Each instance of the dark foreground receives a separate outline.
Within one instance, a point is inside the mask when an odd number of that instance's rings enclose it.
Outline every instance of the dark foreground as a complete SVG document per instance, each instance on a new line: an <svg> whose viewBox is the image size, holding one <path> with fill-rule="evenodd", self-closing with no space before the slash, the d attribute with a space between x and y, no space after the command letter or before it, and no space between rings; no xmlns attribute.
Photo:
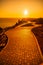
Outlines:
<svg viewBox="0 0 43 65"><path fill-rule="evenodd" d="M32 29L32 31L36 37L37 39L42 52L43 55L43 26L38 26L40 27L36 27Z"/></svg>

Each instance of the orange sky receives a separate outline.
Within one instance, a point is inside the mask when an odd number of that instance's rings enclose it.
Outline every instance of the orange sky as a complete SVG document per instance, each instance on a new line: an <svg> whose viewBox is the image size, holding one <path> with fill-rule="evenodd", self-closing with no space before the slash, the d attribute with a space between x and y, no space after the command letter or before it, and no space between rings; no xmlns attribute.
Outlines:
<svg viewBox="0 0 43 65"><path fill-rule="evenodd" d="M3 18L1 17L6 18L10 18L10 17L14 18L18 17L16 18L20 17L21 18L24 17L22 18L27 17L35 18L39 17L43 17L43 2L39 1L41 2L37 1L35 1L29 0L31 1L27 0L10 0L12 1L8 0L4 0L6 1L2 0L4 1L0 2L1 3L0 12L0 18ZM28 14L25 16L24 14L24 10L28 10Z"/></svg>

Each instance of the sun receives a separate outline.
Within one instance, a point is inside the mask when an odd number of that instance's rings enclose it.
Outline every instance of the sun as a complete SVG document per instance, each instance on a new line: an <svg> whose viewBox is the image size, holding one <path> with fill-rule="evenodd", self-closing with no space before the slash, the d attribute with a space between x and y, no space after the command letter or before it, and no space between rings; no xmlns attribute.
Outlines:
<svg viewBox="0 0 43 65"><path fill-rule="evenodd" d="M24 10L24 15L28 15L28 10Z"/></svg>

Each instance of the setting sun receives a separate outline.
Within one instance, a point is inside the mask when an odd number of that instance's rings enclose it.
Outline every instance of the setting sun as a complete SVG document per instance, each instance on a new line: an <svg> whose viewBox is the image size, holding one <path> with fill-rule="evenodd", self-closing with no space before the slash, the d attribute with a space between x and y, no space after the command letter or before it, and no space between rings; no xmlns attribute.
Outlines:
<svg viewBox="0 0 43 65"><path fill-rule="evenodd" d="M24 15L28 15L28 10L24 10Z"/></svg>
<svg viewBox="0 0 43 65"><path fill-rule="evenodd" d="M23 16L27 18L28 16L29 18L29 12L26 8L23 13L25 15Z"/></svg>
<svg viewBox="0 0 43 65"><path fill-rule="evenodd" d="M26 17L33 18L38 18L42 17L43 19L43 12L42 14L43 10L43 5L42 7L41 2L36 1L32 0L33 1L29 0L10 0L12 1L8 0L10 1L7 0L3 1L5 0L1 1L2 5L1 3L0 12L0 18L25 18L23 17L28 18Z"/></svg>

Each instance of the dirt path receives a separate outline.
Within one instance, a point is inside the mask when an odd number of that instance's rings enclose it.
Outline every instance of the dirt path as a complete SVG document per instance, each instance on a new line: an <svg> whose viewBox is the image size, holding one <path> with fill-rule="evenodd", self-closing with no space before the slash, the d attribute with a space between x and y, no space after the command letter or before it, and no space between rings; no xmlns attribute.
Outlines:
<svg viewBox="0 0 43 65"><path fill-rule="evenodd" d="M34 36L29 28L15 28L17 29L13 29L6 32L7 35L9 40L8 39L8 43L4 49L0 52L0 65L39 65L41 62L41 56L39 48L37 45L37 42L35 38L34 37Z"/></svg>

